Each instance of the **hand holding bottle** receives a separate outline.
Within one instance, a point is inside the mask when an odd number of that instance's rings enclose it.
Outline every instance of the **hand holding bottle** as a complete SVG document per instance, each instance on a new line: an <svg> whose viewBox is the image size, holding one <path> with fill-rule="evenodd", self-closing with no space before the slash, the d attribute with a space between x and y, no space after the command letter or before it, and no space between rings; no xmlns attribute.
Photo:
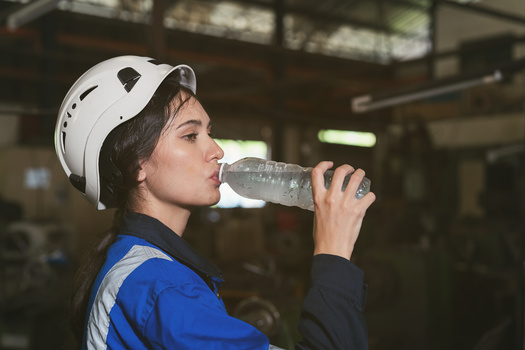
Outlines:
<svg viewBox="0 0 525 350"><path fill-rule="evenodd" d="M295 164L289 164L251 157L247 157L239 160L230 165L225 163L221 164L219 175L219 180L224 183L227 183L236 193L247 198L259 199L288 206L294 206L313 211L314 207L311 183L311 174L312 168L305 168ZM355 194L356 198L361 199L370 189L370 179L363 178ZM324 173L324 185L328 189L332 180L333 171L328 171ZM351 176L349 174L340 186L342 192L346 188Z"/></svg>
<svg viewBox="0 0 525 350"><path fill-rule="evenodd" d="M356 199L355 194L365 174L363 170L359 169L355 171L350 165L342 165L335 170L331 185L328 189L325 188L323 174L333 166L333 162L320 162L312 171L312 184L315 212L313 233L315 246L314 254L331 254L350 259L356 241L359 235L363 219L368 208L375 200L375 196L371 191L361 199ZM352 173L349 184L345 190L341 192L341 187L345 176Z"/></svg>

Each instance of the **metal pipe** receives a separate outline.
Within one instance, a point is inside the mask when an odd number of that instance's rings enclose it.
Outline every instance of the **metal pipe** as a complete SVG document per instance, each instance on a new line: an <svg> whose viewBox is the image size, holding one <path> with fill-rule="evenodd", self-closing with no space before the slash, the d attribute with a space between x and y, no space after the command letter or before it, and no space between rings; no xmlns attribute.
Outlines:
<svg viewBox="0 0 525 350"><path fill-rule="evenodd" d="M7 26L9 30L15 30L20 27L29 22L46 14L50 12L56 8L59 0L38 0L31 3L17 11L11 14L7 18Z"/></svg>
<svg viewBox="0 0 525 350"><path fill-rule="evenodd" d="M491 74L482 77L444 86L439 86L425 90L415 92L411 93L383 99L379 99L375 101L371 94L356 97L352 99L352 108L353 112L360 113L401 104L446 93L465 89L471 87L483 84L487 84L501 81L503 77L502 73L498 69Z"/></svg>

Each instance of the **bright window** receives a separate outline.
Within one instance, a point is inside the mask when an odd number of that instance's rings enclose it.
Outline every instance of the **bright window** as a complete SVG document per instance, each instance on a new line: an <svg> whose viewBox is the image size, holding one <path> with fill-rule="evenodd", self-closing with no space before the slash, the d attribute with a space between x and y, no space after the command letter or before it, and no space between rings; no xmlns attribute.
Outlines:
<svg viewBox="0 0 525 350"><path fill-rule="evenodd" d="M231 164L244 157L255 157L265 159L267 159L268 148L266 143L262 141L241 141L233 140L217 139L215 140L224 151L224 158L219 162ZM252 208L259 208L264 206L266 202L261 200L248 199L240 196L233 191L226 183L220 186L221 200L216 206L220 208L231 208L235 207Z"/></svg>
<svg viewBox="0 0 525 350"><path fill-rule="evenodd" d="M331 130L320 130L318 133L318 137L321 142L326 143L346 145L362 147L373 147L376 143L376 137L374 133L368 132L345 131L343 130Z"/></svg>

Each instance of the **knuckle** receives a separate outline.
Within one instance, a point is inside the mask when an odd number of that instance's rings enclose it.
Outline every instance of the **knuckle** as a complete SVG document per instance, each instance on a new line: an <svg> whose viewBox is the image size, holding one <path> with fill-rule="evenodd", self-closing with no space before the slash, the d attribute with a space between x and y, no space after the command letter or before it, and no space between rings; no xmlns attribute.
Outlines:
<svg viewBox="0 0 525 350"><path fill-rule="evenodd" d="M358 169L353 173L351 178L350 179L351 182L356 183L360 183L363 179L365 175L364 171L360 169Z"/></svg>
<svg viewBox="0 0 525 350"><path fill-rule="evenodd" d="M313 197L315 205L325 207L329 209L336 206L338 204L337 203L336 199L331 196L316 194L315 193Z"/></svg>
<svg viewBox="0 0 525 350"><path fill-rule="evenodd" d="M321 168L317 167L315 167L314 169L313 167L311 174L312 172L312 176L319 176L323 173Z"/></svg>
<svg viewBox="0 0 525 350"><path fill-rule="evenodd" d="M325 200L325 204L330 207L334 207L336 204L336 200L332 196L328 196Z"/></svg>
<svg viewBox="0 0 525 350"><path fill-rule="evenodd" d="M353 175L359 176L361 178L365 176L365 171L362 169L360 168L356 170Z"/></svg>
<svg viewBox="0 0 525 350"><path fill-rule="evenodd" d="M346 174L347 173L353 170L353 169L350 165L346 164L340 166L335 169L335 172L340 173Z"/></svg>

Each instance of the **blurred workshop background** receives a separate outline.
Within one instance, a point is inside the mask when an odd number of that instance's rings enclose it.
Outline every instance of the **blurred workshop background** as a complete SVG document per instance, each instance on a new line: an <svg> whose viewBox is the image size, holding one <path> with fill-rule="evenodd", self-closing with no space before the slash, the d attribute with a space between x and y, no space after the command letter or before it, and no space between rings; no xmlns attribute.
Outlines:
<svg viewBox="0 0 525 350"><path fill-rule="evenodd" d="M104 59L125 54L150 56L171 64L187 63L197 72L199 98L214 121L214 135L225 149L228 162L250 155L309 167L327 159L365 169L378 199L368 211L352 260L364 270L369 289L366 312L371 350L498 349L524 349L525 113L525 0L0 0L0 349L72 349L74 343L67 325L67 308L74 271L82 257L99 234L110 226L113 211L96 212L70 185L54 153L53 135L58 108L69 87L85 70ZM223 199L218 206L195 211L184 238L222 269L227 280L220 291L230 313L259 327L276 345L291 349L299 336L296 325L308 280L312 249L312 213L291 207L240 199L223 187Z"/></svg>

